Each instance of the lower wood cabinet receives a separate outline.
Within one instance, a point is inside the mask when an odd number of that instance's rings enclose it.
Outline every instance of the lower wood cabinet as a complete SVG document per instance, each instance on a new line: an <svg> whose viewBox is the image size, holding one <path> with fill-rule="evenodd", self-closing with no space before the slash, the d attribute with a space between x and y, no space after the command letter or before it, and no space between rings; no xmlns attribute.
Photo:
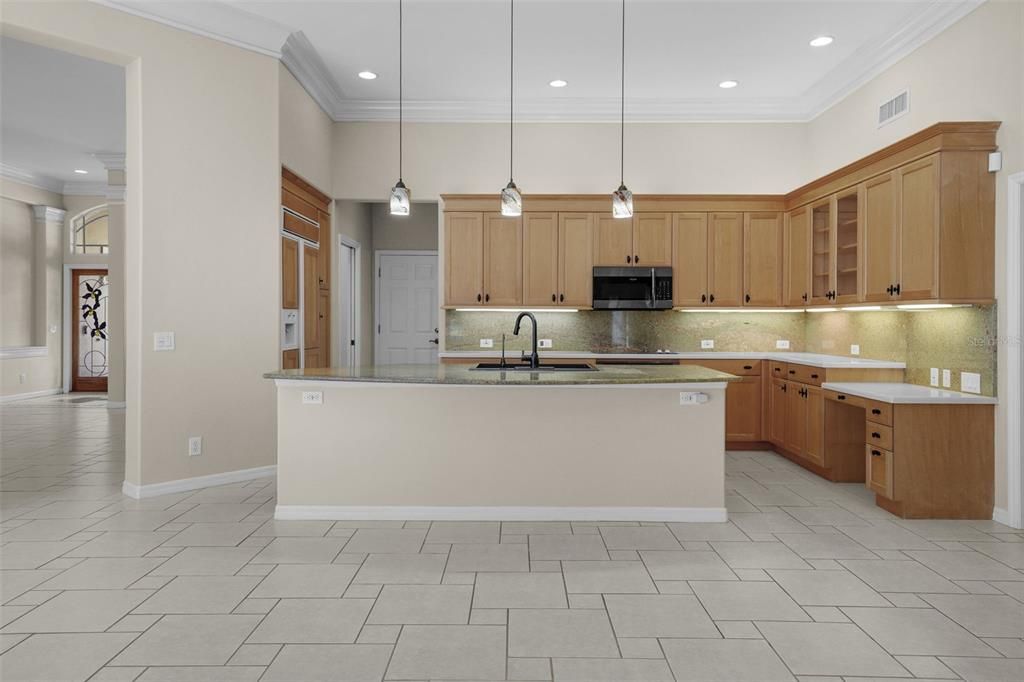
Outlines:
<svg viewBox="0 0 1024 682"><path fill-rule="evenodd" d="M282 256L282 309L299 309L299 240L282 236L281 240Z"/></svg>
<svg viewBox="0 0 1024 682"><path fill-rule="evenodd" d="M754 442L762 440L762 376L744 376L738 381L730 382L726 391L726 416L725 425L727 442Z"/></svg>
<svg viewBox="0 0 1024 682"><path fill-rule="evenodd" d="M869 445L865 445L866 455L865 467L866 475L865 485L877 494L890 499L894 498L893 483L893 453L889 450Z"/></svg>
<svg viewBox="0 0 1024 682"><path fill-rule="evenodd" d="M299 349L290 349L282 352L282 369L298 369L300 365Z"/></svg>
<svg viewBox="0 0 1024 682"><path fill-rule="evenodd" d="M786 380L772 377L769 394L768 417L768 431L766 440L780 448L785 446L785 437L787 422L787 406L788 388Z"/></svg>

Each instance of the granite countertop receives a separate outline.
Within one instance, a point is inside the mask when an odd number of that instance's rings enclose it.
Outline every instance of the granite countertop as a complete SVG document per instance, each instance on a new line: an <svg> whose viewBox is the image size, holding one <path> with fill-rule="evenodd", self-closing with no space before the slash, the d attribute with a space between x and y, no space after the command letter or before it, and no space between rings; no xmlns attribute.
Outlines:
<svg viewBox="0 0 1024 682"><path fill-rule="evenodd" d="M278 380L327 381L370 383L441 384L456 385L612 385L716 383L738 380L736 376L698 366L663 365L647 366L624 366L602 367L595 371L489 371L473 370L467 365L395 365L358 367L352 370L345 368L329 368L281 370L264 374L265 378Z"/></svg>
<svg viewBox="0 0 1024 682"><path fill-rule="evenodd" d="M745 360L773 360L824 368L906 369L904 362L822 354L781 351L748 352L736 351L704 351L661 353L594 353L562 351L540 351L541 359L572 359L647 360L653 359L666 360L697 360L701 359L718 360L740 359ZM444 351L438 354L440 358L496 358L500 356L500 351L483 350L479 351L469 350L467 351ZM518 357L518 351L506 353L507 357Z"/></svg>
<svg viewBox="0 0 1024 682"><path fill-rule="evenodd" d="M993 405L998 403L997 398L913 384L899 383L847 382L826 382L821 385L824 389L893 404L986 404Z"/></svg>

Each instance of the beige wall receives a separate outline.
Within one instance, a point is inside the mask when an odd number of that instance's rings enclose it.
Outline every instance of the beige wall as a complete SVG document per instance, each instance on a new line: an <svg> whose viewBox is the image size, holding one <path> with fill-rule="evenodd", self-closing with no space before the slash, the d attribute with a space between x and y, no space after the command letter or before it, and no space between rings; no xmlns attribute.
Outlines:
<svg viewBox="0 0 1024 682"><path fill-rule="evenodd" d="M273 59L87 2L10 2L4 2L4 30L18 37L127 65L127 165L130 175L126 206L127 480L145 484L272 464L275 460L274 392L261 374L278 366L279 277L254 277L253 272L277 272L280 266L278 227L279 195L279 64ZM155 331L176 332L176 351L154 353L152 338ZM187 457L187 438L203 435L203 456Z"/></svg>
<svg viewBox="0 0 1024 682"><path fill-rule="evenodd" d="M374 250L438 250L438 214L437 203L419 202L413 204L409 216L391 216L389 206L385 203L372 203L372 218Z"/></svg>
<svg viewBox="0 0 1024 682"><path fill-rule="evenodd" d="M278 64L279 73L280 151L282 164L325 193L329 195L332 189L332 169L331 146L333 122L319 107L283 64Z"/></svg>
<svg viewBox="0 0 1024 682"><path fill-rule="evenodd" d="M799 124L716 123L627 124L625 170L627 184L635 193L782 193L797 187L807 175L804 158L805 125ZM406 123L403 178L416 199L437 199L441 193L496 193L508 182L508 126L495 123ZM524 123L516 126L515 180L524 193L611 193L619 183L619 128L617 124ZM334 124L334 197L381 202L397 178L398 141L394 122L354 122Z"/></svg>
<svg viewBox="0 0 1024 682"><path fill-rule="evenodd" d="M36 344L34 285L35 263L35 229L32 205L4 197L0 201L0 347L32 346Z"/></svg>
<svg viewBox="0 0 1024 682"><path fill-rule="evenodd" d="M359 350L357 364L364 365L373 364L374 342L374 309L373 305L374 277L374 243L373 226L370 203L340 200L335 202L333 216L335 234L343 234L360 244L360 295L357 303L359 307L360 329L355 342ZM332 333L332 357L335 365L340 364L340 339L338 333ZM341 295L339 276L332 276L332 298L336 307ZM336 267L332 274L336 275L338 271ZM340 250L336 247L335 254ZM334 244L338 243L336 237ZM332 259L337 263L336 257Z"/></svg>

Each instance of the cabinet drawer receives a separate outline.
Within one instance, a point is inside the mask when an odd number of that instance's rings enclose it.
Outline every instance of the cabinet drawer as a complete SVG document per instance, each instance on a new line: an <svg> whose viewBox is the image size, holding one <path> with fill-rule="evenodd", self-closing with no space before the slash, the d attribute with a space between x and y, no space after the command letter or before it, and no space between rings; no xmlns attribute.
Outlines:
<svg viewBox="0 0 1024 682"><path fill-rule="evenodd" d="M761 360L683 360L678 364L687 365L697 365L739 376L759 376L761 373Z"/></svg>
<svg viewBox="0 0 1024 682"><path fill-rule="evenodd" d="M824 377L824 370L820 368L810 366L795 364L789 364L787 372L790 379L802 383L811 385L820 386Z"/></svg>
<svg viewBox="0 0 1024 682"><path fill-rule="evenodd" d="M886 426L875 422L865 421L865 441L868 446L890 450L893 448L893 430L891 426Z"/></svg>
<svg viewBox="0 0 1024 682"><path fill-rule="evenodd" d="M866 400L865 405L866 417L869 422L873 422L889 426L893 426L893 408L892 404L870 400Z"/></svg>
<svg viewBox="0 0 1024 682"><path fill-rule="evenodd" d="M769 366L771 370L771 375L773 378L786 379L788 378L788 364L784 362L769 361Z"/></svg>
<svg viewBox="0 0 1024 682"><path fill-rule="evenodd" d="M825 396L826 400L832 400L840 403L852 405L858 407L864 407L866 402L864 398L831 390L825 390Z"/></svg>
<svg viewBox="0 0 1024 682"><path fill-rule="evenodd" d="M878 494L889 499L893 499L893 455L892 451L869 445L865 445L866 457L866 486Z"/></svg>

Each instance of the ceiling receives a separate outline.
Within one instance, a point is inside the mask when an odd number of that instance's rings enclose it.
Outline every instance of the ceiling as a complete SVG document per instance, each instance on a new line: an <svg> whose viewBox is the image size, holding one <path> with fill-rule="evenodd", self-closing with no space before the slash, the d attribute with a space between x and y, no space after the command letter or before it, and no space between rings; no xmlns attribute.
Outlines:
<svg viewBox="0 0 1024 682"><path fill-rule="evenodd" d="M5 176L54 191L64 193L66 183L70 190L92 191L106 186L106 168L96 154L125 154L125 97L124 70L120 67L5 37L0 37L0 163ZM74 173L75 168L88 171L85 175Z"/></svg>
<svg viewBox="0 0 1024 682"><path fill-rule="evenodd" d="M979 5L984 0L833 0L829 1L719 0L628 0L626 7L626 112L631 121L734 120L803 121L811 118ZM398 0L233 0L196 2L97 0L108 5L280 57L334 120L375 120L397 118L398 76ZM619 114L620 4L617 0L520 0L516 3L515 86L517 115L523 120L616 120ZM509 3L502 0L405 0L405 93L407 117L416 120L499 120L508 116ZM823 34L836 36L831 47L810 48L809 39ZM739 80L739 87L724 91L717 84L725 79ZM547 84L557 78L568 80L568 88L554 89ZM376 81L358 79L361 69L378 73Z"/></svg>

